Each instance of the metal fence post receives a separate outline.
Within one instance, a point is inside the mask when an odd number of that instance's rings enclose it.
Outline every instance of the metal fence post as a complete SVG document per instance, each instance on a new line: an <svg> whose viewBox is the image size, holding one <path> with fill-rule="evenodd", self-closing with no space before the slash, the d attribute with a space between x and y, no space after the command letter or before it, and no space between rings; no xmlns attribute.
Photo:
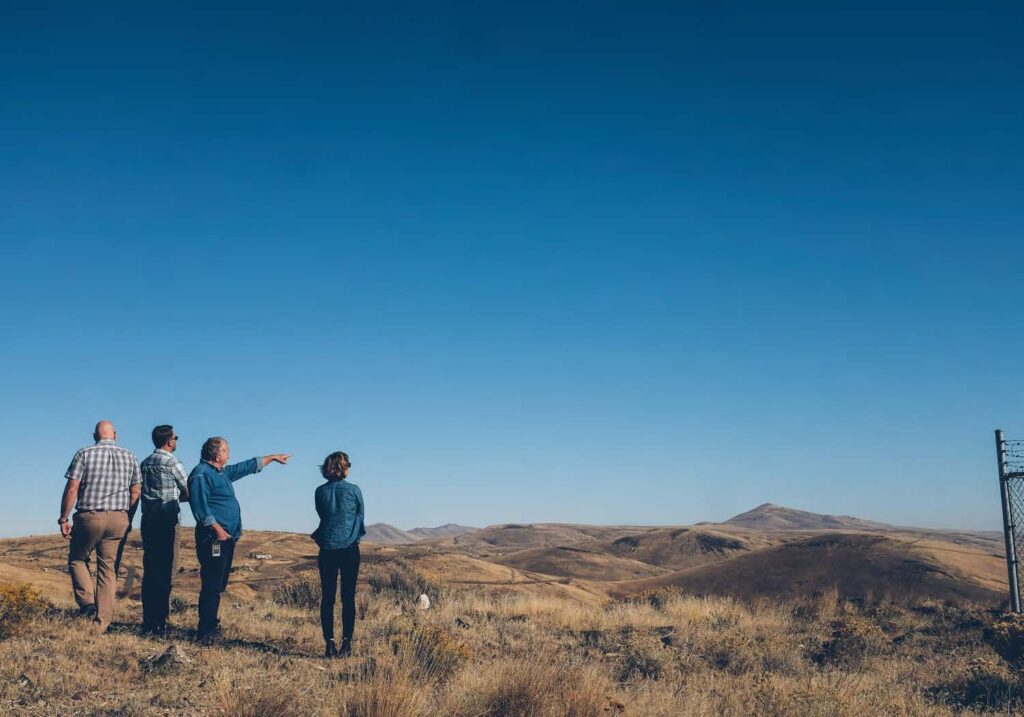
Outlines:
<svg viewBox="0 0 1024 717"><path fill-rule="evenodd" d="M1016 519L1010 500L1009 478L1005 458L1005 443L1003 431L996 429L995 436L1004 528L1004 535L1011 609L1016 613L1020 613L1021 609L1017 568L1015 524Z"/></svg>

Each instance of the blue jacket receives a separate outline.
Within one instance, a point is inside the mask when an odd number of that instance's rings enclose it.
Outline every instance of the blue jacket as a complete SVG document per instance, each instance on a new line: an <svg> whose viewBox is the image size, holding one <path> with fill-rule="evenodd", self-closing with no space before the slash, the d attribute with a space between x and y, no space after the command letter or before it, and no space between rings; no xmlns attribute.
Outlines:
<svg viewBox="0 0 1024 717"><path fill-rule="evenodd" d="M196 529L197 542L207 536L209 527L217 522L233 539L238 540L242 532L240 509L233 487L233 483L243 477L261 471L263 467L262 459L254 458L247 461L227 466L220 470L204 461L197 465L191 472L188 479L189 501L192 512L197 524Z"/></svg>
<svg viewBox="0 0 1024 717"><path fill-rule="evenodd" d="M343 479L330 481L318 487L315 492L315 506L320 519L320 525L311 536L322 549L333 550L346 548L358 542L366 532L364 525L364 507L362 493L358 486Z"/></svg>

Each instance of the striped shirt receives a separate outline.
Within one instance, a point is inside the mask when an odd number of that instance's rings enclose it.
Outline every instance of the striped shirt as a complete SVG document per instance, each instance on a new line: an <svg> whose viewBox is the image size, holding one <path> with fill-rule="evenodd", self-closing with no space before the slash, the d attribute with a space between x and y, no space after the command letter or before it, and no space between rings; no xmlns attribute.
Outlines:
<svg viewBox="0 0 1024 717"><path fill-rule="evenodd" d="M163 449L157 449L141 462L142 485L142 510L144 515L151 512L178 513L179 493L186 488L188 477L182 464L169 452Z"/></svg>
<svg viewBox="0 0 1024 717"><path fill-rule="evenodd" d="M136 457L127 449L117 446L113 440L100 440L96 444L80 449L75 455L65 475L65 479L80 481L76 507L76 511L127 511L130 505L129 486L141 483L140 467Z"/></svg>

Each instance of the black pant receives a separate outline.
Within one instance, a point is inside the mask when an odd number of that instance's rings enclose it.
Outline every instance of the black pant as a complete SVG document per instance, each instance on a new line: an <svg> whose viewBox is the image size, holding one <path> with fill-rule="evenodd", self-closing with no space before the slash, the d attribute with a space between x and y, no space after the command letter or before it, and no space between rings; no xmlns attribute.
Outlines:
<svg viewBox="0 0 1024 717"><path fill-rule="evenodd" d="M336 596L338 589L338 578L340 573L341 585L343 640L351 640L354 630L355 616L355 591L360 563L360 552L358 542L347 548L336 550L321 549L318 558L318 566L320 575L322 595L320 612L322 629L325 640L332 640L334 636L334 613Z"/></svg>
<svg viewBox="0 0 1024 717"><path fill-rule="evenodd" d="M143 629L157 629L165 625L168 617L178 517L176 513L151 512L142 514L141 529L144 552L143 559L143 574L141 594L143 609Z"/></svg>
<svg viewBox="0 0 1024 717"><path fill-rule="evenodd" d="M224 541L217 541L210 535L199 535L196 544L197 555L200 565L200 576L201 584L198 607L199 619L197 636L202 637L215 629L219 621L218 616L221 594L227 586L233 560L235 541L231 539ZM212 556L212 546L220 544L220 556Z"/></svg>

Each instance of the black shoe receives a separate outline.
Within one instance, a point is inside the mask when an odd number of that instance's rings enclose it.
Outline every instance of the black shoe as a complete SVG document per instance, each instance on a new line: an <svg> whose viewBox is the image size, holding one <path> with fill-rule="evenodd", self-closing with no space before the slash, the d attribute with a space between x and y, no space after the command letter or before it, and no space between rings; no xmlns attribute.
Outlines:
<svg viewBox="0 0 1024 717"><path fill-rule="evenodd" d="M337 656L342 657L349 657L351 654L351 642L350 638L343 638L341 646L337 652Z"/></svg>
<svg viewBox="0 0 1024 717"><path fill-rule="evenodd" d="M95 604L89 604L83 606L79 608L79 616L86 619L91 620L95 619L97 615L97 609Z"/></svg>
<svg viewBox="0 0 1024 717"><path fill-rule="evenodd" d="M334 639L326 640L325 658L332 658L338 656L338 649Z"/></svg>
<svg viewBox="0 0 1024 717"><path fill-rule="evenodd" d="M202 644L208 646L213 644L219 640L222 636L222 632L219 620L218 623L211 628L199 631L198 630L196 640Z"/></svg>

